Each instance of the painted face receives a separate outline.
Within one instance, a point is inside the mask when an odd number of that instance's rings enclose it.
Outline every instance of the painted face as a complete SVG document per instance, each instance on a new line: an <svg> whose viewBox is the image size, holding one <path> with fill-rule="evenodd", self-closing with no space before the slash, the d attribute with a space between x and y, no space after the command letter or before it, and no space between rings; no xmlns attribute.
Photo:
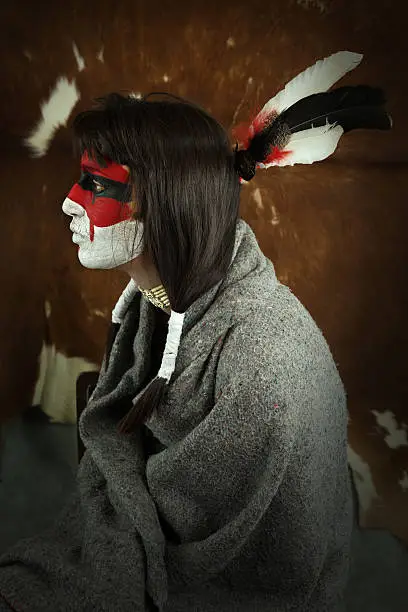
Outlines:
<svg viewBox="0 0 408 612"><path fill-rule="evenodd" d="M81 176L78 182L73 186L63 203L62 208L63 212L72 217L70 228L73 233L72 240L78 247L78 259L84 267L95 269L111 269L128 262L143 253L143 224L132 219L132 213L129 203L131 199L131 189L129 181L129 171L121 165L107 160L107 165L104 169L85 152L81 159Z"/></svg>

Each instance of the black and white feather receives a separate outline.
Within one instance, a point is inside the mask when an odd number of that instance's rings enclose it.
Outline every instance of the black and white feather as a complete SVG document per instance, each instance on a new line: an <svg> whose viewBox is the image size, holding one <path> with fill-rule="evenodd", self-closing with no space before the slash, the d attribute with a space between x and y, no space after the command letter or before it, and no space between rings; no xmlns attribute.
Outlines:
<svg viewBox="0 0 408 612"><path fill-rule="evenodd" d="M275 165L282 166L303 163L309 164L325 159L334 152L342 134L354 129L390 129L392 125L391 118L384 108L386 100L383 92L380 88L364 85L340 87L331 91L327 91L332 85L361 62L363 55L346 51L341 51L317 62L290 81L282 91L268 101L257 115L249 128L248 138L249 142L248 150L259 167L267 168Z"/></svg>

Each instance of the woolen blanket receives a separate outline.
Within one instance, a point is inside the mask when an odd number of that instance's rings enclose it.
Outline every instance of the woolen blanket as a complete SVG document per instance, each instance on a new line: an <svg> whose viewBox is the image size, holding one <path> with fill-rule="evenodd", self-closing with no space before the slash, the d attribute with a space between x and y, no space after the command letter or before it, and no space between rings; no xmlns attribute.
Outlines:
<svg viewBox="0 0 408 612"><path fill-rule="evenodd" d="M192 304L186 313L176 364L165 399L146 425L129 435L119 435L116 424L129 407L131 399L144 390L152 361L151 342L157 320L156 307L137 292L117 330L108 360L105 356L98 383L80 420L80 434L87 449L79 466L76 490L69 504L51 527L38 536L21 541L0 558L0 610L27 612L147 612L270 612L333 611L342 610L342 595L347 577L352 520L350 484L347 463L347 416L345 391L329 347L314 320L290 289L278 281L271 261L264 256L248 223L238 220L234 254L226 277Z"/></svg>

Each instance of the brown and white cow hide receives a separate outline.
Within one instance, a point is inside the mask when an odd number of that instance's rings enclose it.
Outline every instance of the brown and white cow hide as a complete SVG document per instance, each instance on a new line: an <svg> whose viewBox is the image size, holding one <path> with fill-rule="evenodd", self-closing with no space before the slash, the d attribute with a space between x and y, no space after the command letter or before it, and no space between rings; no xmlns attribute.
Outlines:
<svg viewBox="0 0 408 612"><path fill-rule="evenodd" d="M199 102L229 129L244 120L295 75L320 58L342 49L364 53L363 63L339 84L378 83L385 88L394 122L393 132L354 132L343 137L334 156L320 164L263 170L243 190L241 216L251 225L265 254L274 262L280 280L289 285L311 313L327 337L348 393L350 442L349 457L359 497L361 526L385 528L408 542L408 477L407 400L408 296L406 268L408 259L406 188L407 152L407 114L406 37L399 9L382 0L343 2L339 0L287 0L242 2L188 1L176 3L125 0L121 2L68 0L64 3L9 3L0 10L4 30L0 38L2 95L1 99L2 249L0 276L2 285L0 365L1 419L5 419L38 402L53 420L66 423L75 421L75 380L80 372L100 367L110 311L127 279L118 273L86 270L80 266L61 204L68 190L78 176L78 160L73 158L68 127L75 113L89 107L92 98L110 91L168 91Z"/></svg>

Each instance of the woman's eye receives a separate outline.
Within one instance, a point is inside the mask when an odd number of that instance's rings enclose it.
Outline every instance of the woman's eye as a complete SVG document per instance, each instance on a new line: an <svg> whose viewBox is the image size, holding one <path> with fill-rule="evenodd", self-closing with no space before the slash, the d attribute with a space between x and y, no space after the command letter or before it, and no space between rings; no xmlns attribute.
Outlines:
<svg viewBox="0 0 408 612"><path fill-rule="evenodd" d="M95 180L91 181L93 182L94 189L96 193L100 193L105 190L104 186L99 183Z"/></svg>

